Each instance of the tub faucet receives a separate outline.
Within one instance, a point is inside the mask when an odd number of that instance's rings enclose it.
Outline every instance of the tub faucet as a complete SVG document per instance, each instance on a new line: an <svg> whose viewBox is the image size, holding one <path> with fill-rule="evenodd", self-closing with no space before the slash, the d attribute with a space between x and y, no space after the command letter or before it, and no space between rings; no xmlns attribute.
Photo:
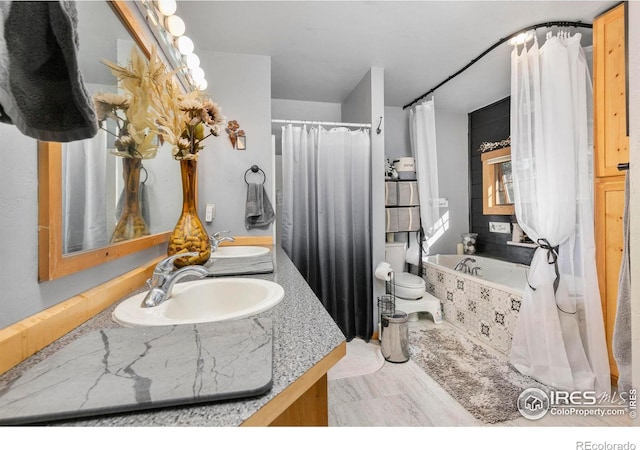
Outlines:
<svg viewBox="0 0 640 450"><path fill-rule="evenodd" d="M467 265L468 262L472 262L474 263L477 261L473 258L467 257L460 261L454 268L455 271L460 271L467 274L471 272L471 268Z"/></svg>
<svg viewBox="0 0 640 450"><path fill-rule="evenodd" d="M188 252L174 255L164 259L157 264L155 268L152 276L147 282L149 289L141 305L142 308L155 307L171 297L173 287L177 281L187 276L195 276L199 278L203 278L209 275L209 271L201 266L192 265L183 267L175 271L174 260L188 256L198 256L199 252Z"/></svg>
<svg viewBox="0 0 640 450"><path fill-rule="evenodd" d="M228 236L221 236L222 233L227 233L230 231L219 231L210 236L211 248L211 253L215 252L218 248L219 244L226 241L233 242L236 240L232 237Z"/></svg>

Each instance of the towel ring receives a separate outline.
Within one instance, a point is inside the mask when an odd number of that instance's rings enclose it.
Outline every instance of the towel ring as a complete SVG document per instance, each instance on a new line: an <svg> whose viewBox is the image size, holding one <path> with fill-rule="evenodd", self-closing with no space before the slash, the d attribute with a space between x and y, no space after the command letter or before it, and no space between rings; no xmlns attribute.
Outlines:
<svg viewBox="0 0 640 450"><path fill-rule="evenodd" d="M263 177L262 185L263 184L264 184L266 180L266 175L263 170L258 167L257 165L253 165L246 171L244 175L244 179L246 184L249 185L248 181L247 180L247 175L250 171L254 173L261 172Z"/></svg>

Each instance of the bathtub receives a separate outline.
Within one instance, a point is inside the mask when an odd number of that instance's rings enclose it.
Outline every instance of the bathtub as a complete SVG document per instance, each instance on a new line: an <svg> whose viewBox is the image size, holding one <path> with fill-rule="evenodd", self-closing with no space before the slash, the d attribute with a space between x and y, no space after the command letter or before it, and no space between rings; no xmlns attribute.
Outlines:
<svg viewBox="0 0 640 450"><path fill-rule="evenodd" d="M529 266L494 259L475 255L442 255L441 254L426 257L426 263L427 267L434 267L461 277L469 278L490 287L503 290L514 294L521 297L527 282L527 277ZM473 258L476 262L469 262L468 267L481 267L477 275L465 274L458 271L454 271L454 267L464 258Z"/></svg>
<svg viewBox="0 0 640 450"><path fill-rule="evenodd" d="M511 346L511 342L522 300L522 296L526 281L528 266L506 262L476 255L431 255L424 260L424 275L427 291L439 299L442 305L443 319L496 350L508 356ZM453 267L465 257L472 257L476 262L470 262L469 267L481 267L478 276L455 271Z"/></svg>

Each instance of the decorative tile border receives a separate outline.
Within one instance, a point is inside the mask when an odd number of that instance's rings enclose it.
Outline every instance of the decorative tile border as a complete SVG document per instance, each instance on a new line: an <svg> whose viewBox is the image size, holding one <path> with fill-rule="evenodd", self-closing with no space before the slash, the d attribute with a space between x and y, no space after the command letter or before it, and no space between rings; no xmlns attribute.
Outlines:
<svg viewBox="0 0 640 450"><path fill-rule="evenodd" d="M487 344L492 348L508 356L510 351L514 328L521 304L522 298L511 293L482 284L482 279L477 280L437 269L431 266L426 266L425 277L428 291L442 302L443 318L453 325Z"/></svg>

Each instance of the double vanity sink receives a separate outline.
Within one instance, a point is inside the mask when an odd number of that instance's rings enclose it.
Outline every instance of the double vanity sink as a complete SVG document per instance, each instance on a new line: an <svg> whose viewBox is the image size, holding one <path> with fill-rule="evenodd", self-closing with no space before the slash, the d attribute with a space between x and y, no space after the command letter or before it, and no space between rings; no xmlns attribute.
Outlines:
<svg viewBox="0 0 640 450"><path fill-rule="evenodd" d="M137 294L120 303L113 312L113 319L122 326L154 326L216 322L245 318L269 310L279 303L284 298L284 289L279 284L267 280L237 277L224 277L190 281L176 284L169 298L155 307L143 307L142 303L148 291ZM242 261L270 254L269 248L252 246L219 247L211 257L212 268L218 259L237 259L240 264L237 273L242 274Z"/></svg>
<svg viewBox="0 0 640 450"><path fill-rule="evenodd" d="M345 337L283 250L278 247L221 247L205 267L213 273L201 280L178 282L169 298L156 307L144 308L140 306L148 288L143 287L104 310L32 357L0 376L0 391L6 387L5 400L22 395L38 414L58 408L64 413L44 416L40 420L79 426L156 426L327 425L326 371L346 353ZM49 389L41 387L48 381L40 373L53 373L52 368L61 372L69 382L68 389L56 380ZM90 406L88 399L99 405L96 413L82 410ZM48 392L56 394L44 402L33 400ZM15 401L9 408L9 418L18 416ZM0 394L0 423L3 408ZM37 383L29 390L28 381ZM285 391L295 394L280 395Z"/></svg>

